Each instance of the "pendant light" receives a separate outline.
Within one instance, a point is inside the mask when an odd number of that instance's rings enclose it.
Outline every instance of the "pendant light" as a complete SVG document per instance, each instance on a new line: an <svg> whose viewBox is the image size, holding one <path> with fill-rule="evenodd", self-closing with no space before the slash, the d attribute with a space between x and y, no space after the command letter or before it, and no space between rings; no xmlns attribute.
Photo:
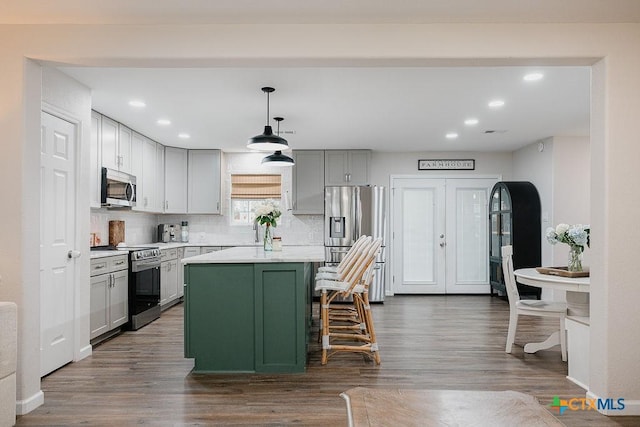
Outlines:
<svg viewBox="0 0 640 427"><path fill-rule="evenodd" d="M290 157L286 155L282 154L281 150L277 150L275 153L265 157L262 161L262 164L269 166L286 167L294 165L294 160ZM281 133L279 130L280 122L285 118L279 117L274 117L277 123L277 134Z"/></svg>
<svg viewBox="0 0 640 427"><path fill-rule="evenodd" d="M270 87L264 87L260 90L267 94L267 119L263 134L252 137L247 144L247 148L258 151L281 151L289 149L288 143L285 139L273 134L272 128L269 124L269 94L275 91L275 89Z"/></svg>

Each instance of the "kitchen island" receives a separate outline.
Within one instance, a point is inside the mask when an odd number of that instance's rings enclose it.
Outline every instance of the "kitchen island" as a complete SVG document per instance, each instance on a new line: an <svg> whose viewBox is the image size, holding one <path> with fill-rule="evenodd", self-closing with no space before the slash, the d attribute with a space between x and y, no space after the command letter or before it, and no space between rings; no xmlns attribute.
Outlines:
<svg viewBox="0 0 640 427"><path fill-rule="evenodd" d="M311 317L311 291L313 263L324 261L324 246L285 246L282 251L264 251L262 247L237 247L183 259L185 288L184 333L185 357L195 359L194 372L248 372L265 373L288 372L305 372Z"/></svg>

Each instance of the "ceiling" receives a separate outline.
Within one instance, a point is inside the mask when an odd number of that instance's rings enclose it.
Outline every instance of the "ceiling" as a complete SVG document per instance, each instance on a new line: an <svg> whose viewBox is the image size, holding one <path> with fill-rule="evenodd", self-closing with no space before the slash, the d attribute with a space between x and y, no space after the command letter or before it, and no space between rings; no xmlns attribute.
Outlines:
<svg viewBox="0 0 640 427"><path fill-rule="evenodd" d="M281 131L293 149L314 149L367 148L382 151L512 151L537 140L552 136L583 136L589 133L590 67L558 67L448 67L260 68L157 69L65 67L60 69L91 88L94 109L165 145L192 148L217 148L232 152L244 151L248 138L261 133L266 122L267 99L261 88L269 85L277 89L270 96L270 117L282 116ZM525 82L523 76L533 71L544 73L540 81ZM506 105L495 109L487 106L493 99L503 99ZM145 101L147 107L137 108L127 105L133 99ZM466 126L464 120L476 117L478 125ZM170 125L160 126L155 121L165 118L171 121ZM446 139L446 133L458 133L457 139ZM188 140L178 138L180 132L189 133ZM276 122L269 122L276 131Z"/></svg>
<svg viewBox="0 0 640 427"><path fill-rule="evenodd" d="M331 67L329 63L319 67L256 68L175 68L167 69L65 67L60 69L92 88L95 109L166 145L194 148L220 148L226 151L243 151L248 138L261 133L266 121L266 97L259 89L264 86L276 87L271 97L271 117L282 116L283 135L294 149L329 148L368 148L384 151L511 151L548 136L589 135L589 67L425 67ZM400 0L392 2L380 0L327 0L320 2L301 2L297 0L181 0L115 0L107 1L65 0L54 2L35 0L4 0L0 5L0 23L152 24L279 23L355 23L516 22L640 22L640 0L540 0L533 2L506 0L471 1L467 0ZM536 82L523 82L522 77L530 71L544 72L544 78ZM487 103L496 97L505 100L504 108L496 109L487 108ZM127 104L130 99L145 100L145 109L134 109ZM465 126L463 121L471 116L480 120L476 126ZM170 119L171 125L162 127L155 123L160 118ZM458 139L450 140L444 136L451 131L459 134ZM176 136L182 131L191 135L186 141Z"/></svg>
<svg viewBox="0 0 640 427"><path fill-rule="evenodd" d="M72 23L77 24L147 24L170 23L174 24L215 23L338 23L342 24L365 23L463 23L538 22L561 23L590 22L598 23L619 22L640 22L640 2L636 0L539 0L532 1L500 0L338 0L307 1L293 0L119 0L100 1L96 0L66 0L54 1L32 0L3 0L0 4L0 24L19 24L23 23L46 24Z"/></svg>

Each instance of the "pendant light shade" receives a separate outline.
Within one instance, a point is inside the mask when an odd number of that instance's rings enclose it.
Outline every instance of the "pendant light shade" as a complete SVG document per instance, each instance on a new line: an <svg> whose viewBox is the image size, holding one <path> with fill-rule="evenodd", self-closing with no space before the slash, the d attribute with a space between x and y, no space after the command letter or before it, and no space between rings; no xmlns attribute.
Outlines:
<svg viewBox="0 0 640 427"><path fill-rule="evenodd" d="M267 119L263 134L252 137L247 144L247 148L258 151L278 151L287 150L289 147L287 141L276 134L274 134L272 128L269 124L269 94L276 90L270 87L264 87L260 90L267 94Z"/></svg>
<svg viewBox="0 0 640 427"><path fill-rule="evenodd" d="M290 157L286 155L282 154L281 150L276 150L275 153L270 155L263 158L262 163L268 166L284 167L293 166L295 161ZM281 117L274 117L277 123L277 133L280 134L279 128L280 122L285 119Z"/></svg>
<svg viewBox="0 0 640 427"><path fill-rule="evenodd" d="M284 154L280 151L276 151L275 153L270 155L263 158L262 163L268 166L284 167L293 166L295 161L290 157Z"/></svg>

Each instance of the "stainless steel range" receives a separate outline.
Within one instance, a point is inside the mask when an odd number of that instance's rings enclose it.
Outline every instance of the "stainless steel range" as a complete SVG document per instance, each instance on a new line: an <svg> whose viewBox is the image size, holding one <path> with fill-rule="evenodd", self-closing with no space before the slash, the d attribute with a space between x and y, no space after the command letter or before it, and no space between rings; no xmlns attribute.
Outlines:
<svg viewBox="0 0 640 427"><path fill-rule="evenodd" d="M145 248L130 251L129 276L129 315L130 319L129 323L130 329L136 330L160 317L160 276L161 254L159 248Z"/></svg>

